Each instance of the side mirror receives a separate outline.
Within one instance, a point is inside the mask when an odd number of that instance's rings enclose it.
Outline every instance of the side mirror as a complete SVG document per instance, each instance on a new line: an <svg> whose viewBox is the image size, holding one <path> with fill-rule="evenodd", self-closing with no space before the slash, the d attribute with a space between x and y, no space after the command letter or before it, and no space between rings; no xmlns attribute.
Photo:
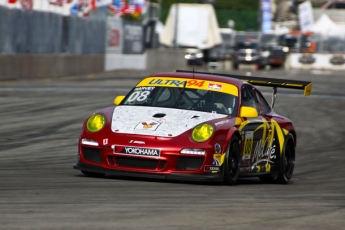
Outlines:
<svg viewBox="0 0 345 230"><path fill-rule="evenodd" d="M255 108L247 106L242 106L240 110L240 117L251 118L255 118L259 116L258 112Z"/></svg>
<svg viewBox="0 0 345 230"><path fill-rule="evenodd" d="M120 104L125 97L126 96L118 96L114 99L114 103L116 106Z"/></svg>

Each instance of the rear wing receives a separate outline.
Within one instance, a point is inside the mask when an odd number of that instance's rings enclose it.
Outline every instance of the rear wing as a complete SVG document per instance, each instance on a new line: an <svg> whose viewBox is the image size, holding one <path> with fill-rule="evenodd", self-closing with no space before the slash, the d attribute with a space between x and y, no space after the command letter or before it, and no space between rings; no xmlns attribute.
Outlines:
<svg viewBox="0 0 345 230"><path fill-rule="evenodd" d="M297 89L304 90L304 96L308 96L311 94L312 86L312 82L286 79L265 78L261 77L255 77L239 75L235 75L219 73L199 72L193 71L179 70L175 70L175 72L193 73L202 74L206 74L218 76L222 76L234 78L242 80L247 82L253 85L262 86L273 87L272 97L271 108L273 109L277 95L277 88L284 88Z"/></svg>
<svg viewBox="0 0 345 230"><path fill-rule="evenodd" d="M256 77L237 75L218 73L199 72L193 71L179 70L175 70L175 72L193 73L202 74L206 74L218 76L222 76L234 78L242 80L247 82L253 85L262 86L273 87L276 92L277 87L281 88L285 88L296 89L304 90L304 96L308 96L311 94L312 86L312 82L286 79L266 78L260 77Z"/></svg>

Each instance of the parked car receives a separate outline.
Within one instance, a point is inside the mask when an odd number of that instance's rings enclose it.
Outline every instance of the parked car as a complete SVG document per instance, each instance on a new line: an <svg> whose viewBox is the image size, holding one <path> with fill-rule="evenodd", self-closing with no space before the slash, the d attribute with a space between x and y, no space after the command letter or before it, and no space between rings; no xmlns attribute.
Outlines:
<svg viewBox="0 0 345 230"><path fill-rule="evenodd" d="M233 69L238 69L238 68L240 64L249 65L256 65L257 69L263 69L268 63L268 57L269 53L267 51L263 54L263 49L260 45L258 41L254 40L249 40L251 41L241 41L237 42L234 48L234 50L232 58Z"/></svg>
<svg viewBox="0 0 345 230"><path fill-rule="evenodd" d="M268 52L264 55L267 55L267 60L268 58L267 64L271 66L273 68L281 67L284 65L286 58L286 52L284 52L284 48L283 46L275 45L271 45L267 47L267 49L263 52Z"/></svg>
<svg viewBox="0 0 345 230"><path fill-rule="evenodd" d="M186 51L184 58L186 59L187 63L187 65L203 65L204 61L204 56L203 51L197 48L187 48Z"/></svg>

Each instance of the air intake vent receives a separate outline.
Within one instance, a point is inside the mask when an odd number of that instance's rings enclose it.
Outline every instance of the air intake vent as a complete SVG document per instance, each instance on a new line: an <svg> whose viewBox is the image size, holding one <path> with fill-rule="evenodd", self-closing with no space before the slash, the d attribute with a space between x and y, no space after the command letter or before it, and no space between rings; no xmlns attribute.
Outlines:
<svg viewBox="0 0 345 230"><path fill-rule="evenodd" d="M82 151L83 155L86 160L98 163L101 163L101 158L100 151L97 149L92 148L82 147Z"/></svg>
<svg viewBox="0 0 345 230"><path fill-rule="evenodd" d="M176 165L176 170L197 170L202 166L204 159L205 158L189 157L180 157Z"/></svg>
<svg viewBox="0 0 345 230"><path fill-rule="evenodd" d="M159 161L158 160L148 159L131 158L127 157L120 157L116 156L115 158L115 162L117 166L118 166L137 168L156 169Z"/></svg>

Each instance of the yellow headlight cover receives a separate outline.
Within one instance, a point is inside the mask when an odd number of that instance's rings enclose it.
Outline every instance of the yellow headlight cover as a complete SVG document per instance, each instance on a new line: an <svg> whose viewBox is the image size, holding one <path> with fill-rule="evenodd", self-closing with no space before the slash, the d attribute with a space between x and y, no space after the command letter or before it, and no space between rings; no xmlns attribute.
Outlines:
<svg viewBox="0 0 345 230"><path fill-rule="evenodd" d="M193 140L196 142L202 142L206 141L213 135L214 129L212 125L208 124L201 124L197 126L193 129L191 136L192 140Z"/></svg>
<svg viewBox="0 0 345 230"><path fill-rule="evenodd" d="M104 115L100 114L94 114L87 120L86 127L89 132L97 132L101 130L104 126L106 122L106 119Z"/></svg>

